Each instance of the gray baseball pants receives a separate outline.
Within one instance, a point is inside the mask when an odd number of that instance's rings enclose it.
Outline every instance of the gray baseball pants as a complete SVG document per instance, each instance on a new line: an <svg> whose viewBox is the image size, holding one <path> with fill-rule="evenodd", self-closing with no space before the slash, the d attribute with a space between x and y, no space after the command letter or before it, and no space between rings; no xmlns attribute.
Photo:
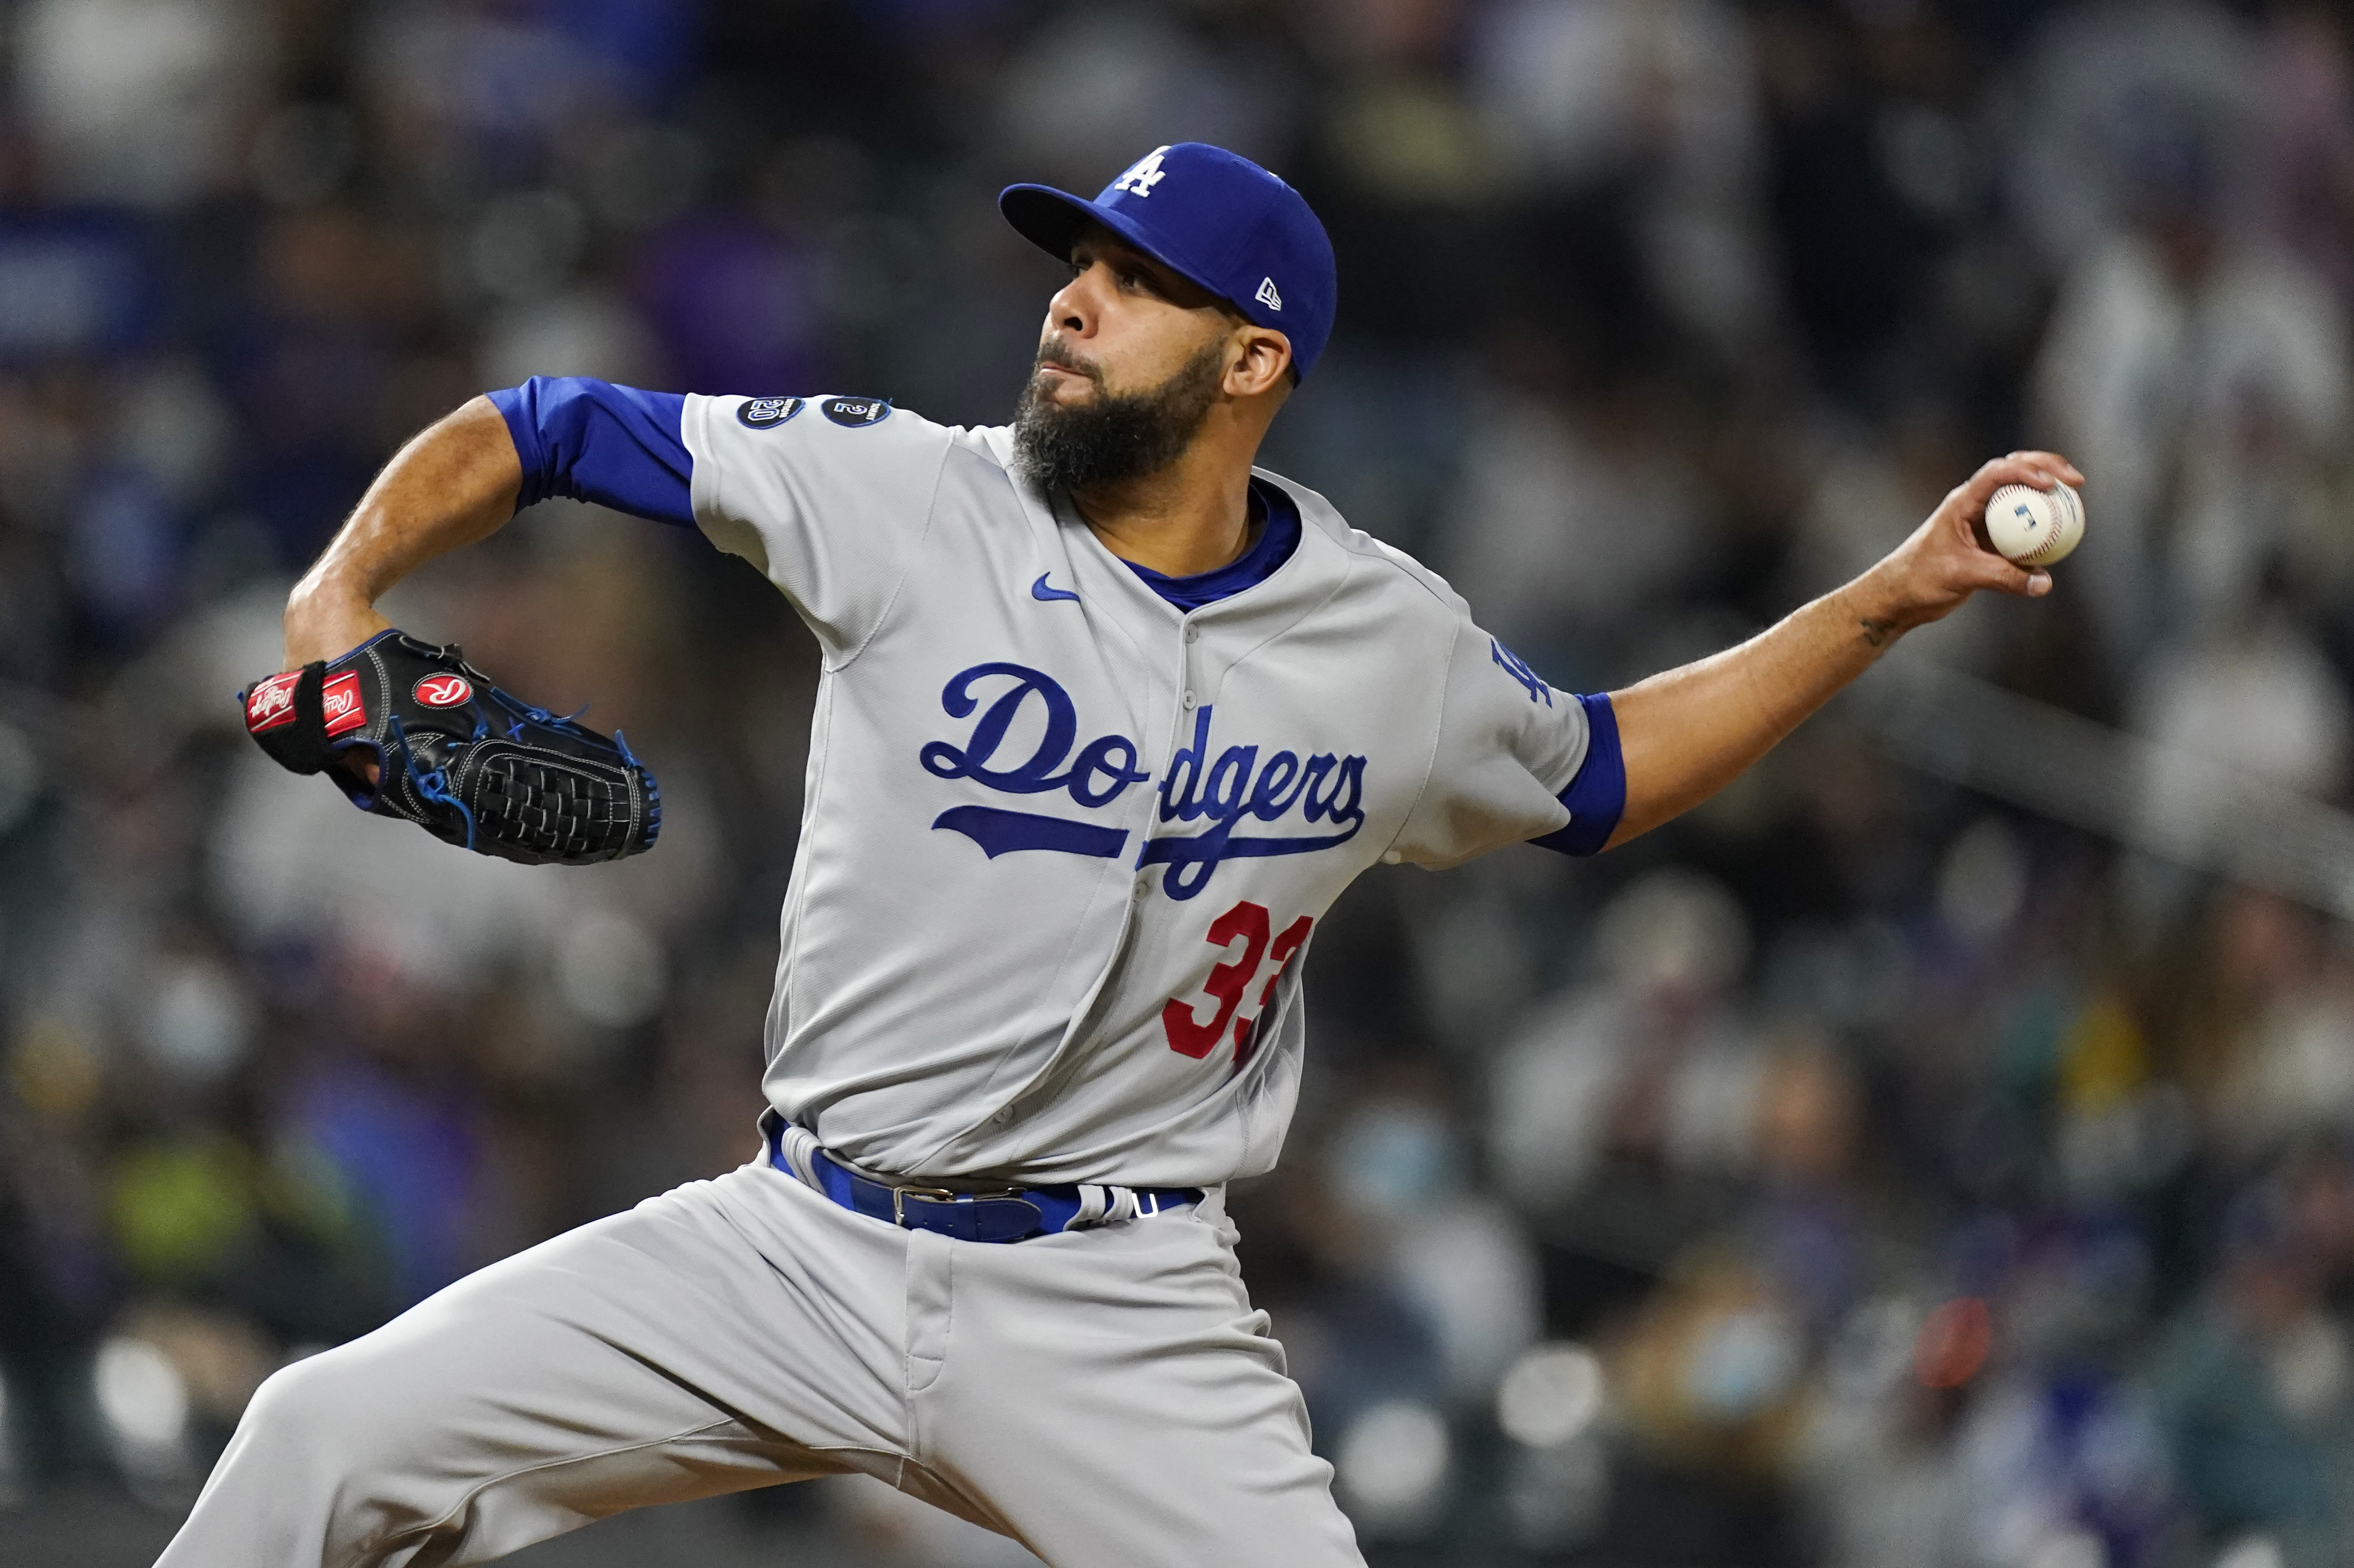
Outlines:
<svg viewBox="0 0 2354 1568"><path fill-rule="evenodd" d="M623 1510L858 1470L1023 1542L1054 1568L1362 1568L1351 1527L1331 1498L1329 1466L1310 1453L1304 1403L1242 1284L1220 1193L1194 1208L1009 1245L963 1243L853 1214L763 1160L714 1180L693 1182L483 1268L365 1337L281 1370L263 1384L159 1568L343 1568L481 1563Z"/></svg>

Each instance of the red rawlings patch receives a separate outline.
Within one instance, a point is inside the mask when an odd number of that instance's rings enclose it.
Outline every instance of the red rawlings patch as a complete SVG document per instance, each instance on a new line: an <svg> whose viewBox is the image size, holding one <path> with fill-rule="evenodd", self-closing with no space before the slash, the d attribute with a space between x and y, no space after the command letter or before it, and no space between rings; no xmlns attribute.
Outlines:
<svg viewBox="0 0 2354 1568"><path fill-rule="evenodd" d="M420 705L431 708L451 708L468 702L472 696L471 683L457 674L440 673L420 678L413 688L413 696Z"/></svg>
<svg viewBox="0 0 2354 1568"><path fill-rule="evenodd" d="M256 683L247 694L246 720L249 733L258 734L292 722L293 717L293 692L302 673L298 670L276 674Z"/></svg>
<svg viewBox="0 0 2354 1568"><path fill-rule="evenodd" d="M346 672L326 680L323 689L323 707L325 736L333 736L364 726L366 720L356 672Z"/></svg>

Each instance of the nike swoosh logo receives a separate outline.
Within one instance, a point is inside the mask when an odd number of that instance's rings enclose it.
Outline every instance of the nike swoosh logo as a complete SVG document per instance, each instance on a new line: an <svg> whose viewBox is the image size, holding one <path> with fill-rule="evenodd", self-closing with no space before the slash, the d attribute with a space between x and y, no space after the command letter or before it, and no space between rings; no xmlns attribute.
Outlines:
<svg viewBox="0 0 2354 1568"><path fill-rule="evenodd" d="M1077 593L1051 588L1047 584L1047 578L1050 574L1043 573L1031 587L1034 599L1043 601L1066 600L1077 601L1080 597Z"/></svg>

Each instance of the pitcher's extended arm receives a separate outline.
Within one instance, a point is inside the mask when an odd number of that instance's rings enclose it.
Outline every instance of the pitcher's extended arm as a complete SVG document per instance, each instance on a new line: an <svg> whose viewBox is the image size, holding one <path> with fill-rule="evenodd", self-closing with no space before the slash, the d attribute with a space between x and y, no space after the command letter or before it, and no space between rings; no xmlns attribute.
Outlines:
<svg viewBox="0 0 2354 1568"><path fill-rule="evenodd" d="M2050 575L2020 567L1979 542L1987 499L2003 484L2022 483L2048 490L2058 481L2082 485L2082 475L2062 456L2026 450L1988 463L1950 494L1905 542L1861 577L1807 605L1744 644L1611 694L1624 759L1627 792L1625 811L1608 843L1616 845L1674 817L1712 796L1869 666L1903 632L1944 617L1981 588L2033 598L2050 591Z"/></svg>

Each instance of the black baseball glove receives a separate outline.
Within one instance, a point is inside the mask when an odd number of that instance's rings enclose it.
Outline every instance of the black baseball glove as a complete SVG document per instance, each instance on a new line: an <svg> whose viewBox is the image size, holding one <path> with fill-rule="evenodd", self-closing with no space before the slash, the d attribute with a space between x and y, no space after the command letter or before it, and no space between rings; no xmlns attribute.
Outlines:
<svg viewBox="0 0 2354 1568"><path fill-rule="evenodd" d="M586 863L620 858L651 847L659 832L661 810L656 781L622 743L508 695L465 662L456 645L435 647L387 630L336 660L269 676L239 694L249 734L272 758L299 775L326 771L361 810L416 822L438 838L473 851L526 863ZM356 762L363 756L379 765L373 787Z"/></svg>

